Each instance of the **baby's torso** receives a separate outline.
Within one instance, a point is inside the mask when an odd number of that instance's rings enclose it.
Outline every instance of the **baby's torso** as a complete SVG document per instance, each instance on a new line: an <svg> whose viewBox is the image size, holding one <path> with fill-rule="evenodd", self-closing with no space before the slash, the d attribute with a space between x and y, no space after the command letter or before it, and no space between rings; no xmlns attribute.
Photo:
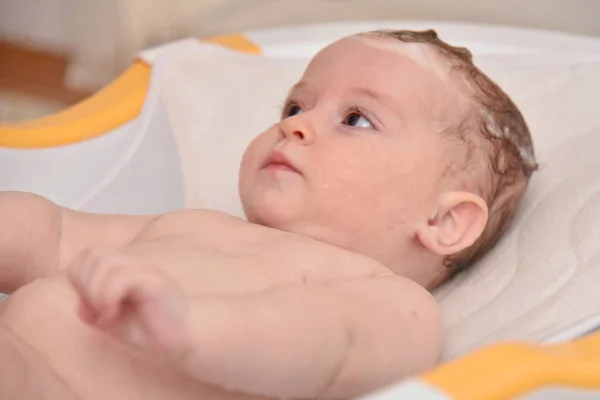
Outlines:
<svg viewBox="0 0 600 400"><path fill-rule="evenodd" d="M77 296L65 278L58 277L41 280L28 286L0 304L0 355L5 357L0 362L0 399L27 400L38 398L53 400L160 400L164 399L185 400L199 399L216 400L249 400L253 397L229 394L191 380L175 369L135 354L96 330L82 323L77 316Z"/></svg>
<svg viewBox="0 0 600 400"><path fill-rule="evenodd" d="M180 224L183 234L158 240L152 233L146 237L142 234L140 243L132 246L130 251L150 259L178 282L191 294L220 293L247 293L278 285L311 282L325 282L377 275L390 272L372 259L340 248L305 237L249 223L220 213L204 211L193 211L189 215L183 214L173 224Z"/></svg>
<svg viewBox="0 0 600 400"><path fill-rule="evenodd" d="M173 369L135 355L80 321L77 315L78 300L74 291L63 276L37 281L22 289L0 304L0 321L20 341L22 349L29 349L23 357L27 362L20 362L24 372L16 376L23 376L22 392L12 394L11 399L32 398L28 390L43 381L56 386L52 390L65 392L64 398L73 397L88 400L217 399L249 399L250 397L230 394L195 382ZM142 241L133 251L151 259L178 282L191 294L247 293L278 285L311 281L323 282L384 273L377 265L359 256L312 240L251 225L241 221L213 213L196 213L189 222L190 230L181 236L153 243ZM0 387L5 386L3 369L12 367L3 361L0 365ZM27 368L32 376L26 376Z"/></svg>

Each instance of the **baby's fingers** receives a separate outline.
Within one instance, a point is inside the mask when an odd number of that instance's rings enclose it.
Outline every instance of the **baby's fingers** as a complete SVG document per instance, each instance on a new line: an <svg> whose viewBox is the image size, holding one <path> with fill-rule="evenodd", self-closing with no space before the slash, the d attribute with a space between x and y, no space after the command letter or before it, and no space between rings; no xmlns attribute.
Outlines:
<svg viewBox="0 0 600 400"><path fill-rule="evenodd" d="M136 347L171 352L177 351L188 343L185 326L187 320L188 298L178 285L158 270L148 265L141 259L123 252L109 249L88 252L78 259L68 271L69 277L81 300L79 314L83 321L100 329L121 341Z"/></svg>
<svg viewBox="0 0 600 400"><path fill-rule="evenodd" d="M123 279L115 279L114 284L109 285L106 295L109 303L114 303L116 299L120 299L118 318L111 318L106 313L106 320L102 319L97 324L122 341L138 348L153 349L163 353L171 353L187 343L185 332L185 324L188 305L187 298L181 290L168 279L155 271L144 271L132 269L128 271L123 270L122 274L130 275Z"/></svg>
<svg viewBox="0 0 600 400"><path fill-rule="evenodd" d="M102 290L94 293L93 302L97 318L94 323L100 327L106 326L118 319L122 319L125 312L135 312L138 305L133 295L140 285L143 285L142 278L136 269L126 267L124 268L115 268L105 275L103 277L102 285L97 286Z"/></svg>
<svg viewBox="0 0 600 400"><path fill-rule="evenodd" d="M68 270L69 278L81 299L80 316L85 322L93 324L104 324L118 316L121 306L126 297L127 293L135 278L131 267L123 256L116 251L109 249L105 250L101 249L89 251L77 258Z"/></svg>

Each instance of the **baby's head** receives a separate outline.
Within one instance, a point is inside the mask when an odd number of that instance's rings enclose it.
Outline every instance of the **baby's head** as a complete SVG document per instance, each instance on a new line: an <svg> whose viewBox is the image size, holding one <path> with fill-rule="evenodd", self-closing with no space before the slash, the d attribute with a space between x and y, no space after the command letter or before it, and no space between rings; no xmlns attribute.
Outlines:
<svg viewBox="0 0 600 400"><path fill-rule="evenodd" d="M291 90L282 110L281 120L257 137L247 149L241 166L240 195L249 221L304 235L375 258L397 273L430 287L475 261L489 250L509 225L533 171L537 168L530 133L518 109L503 91L475 67L466 49L452 47L438 39L435 32L379 31L346 37L325 48L314 57L298 83Z"/></svg>

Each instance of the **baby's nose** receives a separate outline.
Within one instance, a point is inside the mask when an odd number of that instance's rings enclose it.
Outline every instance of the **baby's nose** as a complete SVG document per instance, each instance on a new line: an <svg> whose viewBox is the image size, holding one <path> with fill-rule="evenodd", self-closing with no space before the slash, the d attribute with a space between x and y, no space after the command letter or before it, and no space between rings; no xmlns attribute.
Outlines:
<svg viewBox="0 0 600 400"><path fill-rule="evenodd" d="M281 125L281 129L286 139L291 140L295 140L303 142L305 144L309 144L315 141L315 137L314 130L309 122L304 120L301 122L299 117L290 117L282 121Z"/></svg>
<svg viewBox="0 0 600 400"><path fill-rule="evenodd" d="M292 134L292 135L301 140L303 140L305 139L305 135L302 131L298 130L295 130Z"/></svg>

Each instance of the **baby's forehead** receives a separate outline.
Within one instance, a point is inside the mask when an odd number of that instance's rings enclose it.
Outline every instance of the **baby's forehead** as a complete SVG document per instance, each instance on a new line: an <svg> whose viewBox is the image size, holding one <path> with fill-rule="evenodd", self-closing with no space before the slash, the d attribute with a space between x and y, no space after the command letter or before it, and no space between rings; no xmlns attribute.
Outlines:
<svg viewBox="0 0 600 400"><path fill-rule="evenodd" d="M373 33L363 33L346 38L353 40L349 43L364 44L387 54L409 59L424 70L431 73L443 83L448 83L451 76L451 64L444 59L434 47L426 43L412 42L404 42L390 36L384 36Z"/></svg>
<svg viewBox="0 0 600 400"><path fill-rule="evenodd" d="M304 79L319 81L318 85L323 88L334 87L341 92L346 88L355 86L381 92L388 96L395 97L405 108L404 113L416 113L418 107L420 119L424 110L432 120L443 120L448 116L460 115L469 102L463 90L453 77L450 64L431 45L420 43L406 43L391 37L384 37L373 34L360 34L343 38L326 47L314 57L305 73Z"/></svg>
<svg viewBox="0 0 600 400"><path fill-rule="evenodd" d="M365 72L372 73L377 76L386 76L391 80L395 78L418 79L422 81L429 81L431 77L444 84L450 80L450 64L430 45L423 43L407 43L394 38L368 33L349 36L339 39L323 49L314 57L309 66L314 66L313 70L321 70L325 71L341 64L345 65L341 72L348 74Z"/></svg>

